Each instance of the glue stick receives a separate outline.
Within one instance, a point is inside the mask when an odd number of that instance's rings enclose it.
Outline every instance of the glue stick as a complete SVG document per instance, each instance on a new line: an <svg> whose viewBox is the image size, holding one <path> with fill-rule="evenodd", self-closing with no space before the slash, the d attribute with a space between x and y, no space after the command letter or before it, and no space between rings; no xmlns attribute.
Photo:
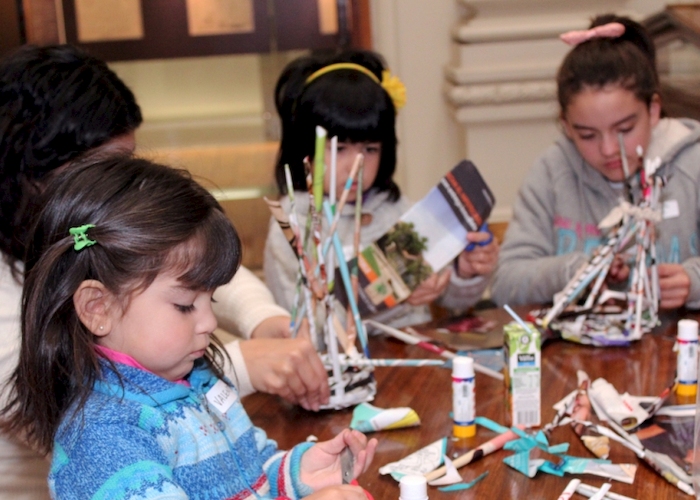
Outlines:
<svg viewBox="0 0 700 500"><path fill-rule="evenodd" d="M427 487L427 481L425 476L418 474L408 474L401 477L399 482L400 492L399 500L428 500Z"/></svg>
<svg viewBox="0 0 700 500"><path fill-rule="evenodd" d="M678 380L677 393L682 396L694 396L697 394L698 376L698 322L694 320L683 319L678 322L677 347L677 374Z"/></svg>
<svg viewBox="0 0 700 500"><path fill-rule="evenodd" d="M473 358L465 356L458 356L452 359L453 365L452 379L453 395L453 418L454 420L453 431L454 436L458 438L465 438L472 437L476 434L475 413L475 377L473 363Z"/></svg>

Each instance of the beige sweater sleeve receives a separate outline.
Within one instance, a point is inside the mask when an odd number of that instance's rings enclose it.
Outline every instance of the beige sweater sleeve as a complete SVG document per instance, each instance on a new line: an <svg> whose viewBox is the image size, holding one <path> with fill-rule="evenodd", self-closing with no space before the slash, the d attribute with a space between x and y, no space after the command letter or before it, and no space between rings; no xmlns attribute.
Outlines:
<svg viewBox="0 0 700 500"><path fill-rule="evenodd" d="M276 304L272 295L264 283L249 270L241 266L231 282L218 288L214 294L213 310L220 328L245 339L249 339L253 331L263 320L276 316L290 316L286 310Z"/></svg>

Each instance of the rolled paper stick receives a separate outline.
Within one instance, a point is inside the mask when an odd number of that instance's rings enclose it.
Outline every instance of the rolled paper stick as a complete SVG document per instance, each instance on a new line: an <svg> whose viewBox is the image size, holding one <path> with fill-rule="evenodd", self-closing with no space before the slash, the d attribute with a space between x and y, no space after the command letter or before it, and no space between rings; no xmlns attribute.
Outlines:
<svg viewBox="0 0 700 500"><path fill-rule="evenodd" d="M353 250L352 255L354 259L350 270L351 286L355 302L357 303L359 294L358 257L360 244L362 203L362 184L363 167L360 165L357 176L357 196L355 202L355 216ZM349 341L354 344L356 339L357 334L352 317L351 312L348 308L348 327L347 331Z"/></svg>
<svg viewBox="0 0 700 500"><path fill-rule="evenodd" d="M329 199L331 206L332 211L335 215L336 209L336 195L337 167L337 152L338 136L332 137L330 143L331 143L330 176L330 180Z"/></svg>
<svg viewBox="0 0 700 500"><path fill-rule="evenodd" d="M435 353L445 358L450 359L456 358L457 354L448 350L427 342L421 340L408 333L369 319L364 321L367 324L381 330L391 336L410 345L415 345L424 349ZM486 367L474 361L474 370L498 380L504 380L503 374L499 372Z"/></svg>
<svg viewBox="0 0 700 500"><path fill-rule="evenodd" d="M337 154L338 136L333 136L330 141L330 186L328 195L332 213L335 215L336 207L336 197L337 191L336 187L337 169ZM327 280L328 291L332 294L334 290L334 274L335 266L333 253L329 253L326 262L328 271Z"/></svg>
<svg viewBox="0 0 700 500"><path fill-rule="evenodd" d="M332 235L335 231L342 211L347 201L353 183L354 183L361 165L363 164L364 157L360 152L356 157L349 174L337 205L329 230L329 235Z"/></svg>
<svg viewBox="0 0 700 500"><path fill-rule="evenodd" d="M341 367L339 360L338 349L338 341L337 332L335 331L334 316L333 312L327 308L326 311L326 332L327 336L328 352L331 363L333 378L336 383L336 388L339 392L335 397L342 397L344 390Z"/></svg>
<svg viewBox="0 0 700 500"><path fill-rule="evenodd" d="M316 278L314 274L312 265L308 262L306 254L302 250L301 236L299 232L299 226L296 218L296 214L293 209L289 216L284 212L279 201L271 200L264 198L273 216L277 221L281 228L288 227L294 236L293 240L288 240L297 256L302 282L302 288L304 300L304 305L309 323L309 330L312 343L316 346L318 345L318 335L315 322L315 298L321 299L326 293L322 285ZM291 184L291 177L288 166L286 166L286 174L287 182ZM292 188L290 191L290 202L294 208L294 192ZM301 324L303 315L298 315L297 320L297 325Z"/></svg>
<svg viewBox="0 0 700 500"><path fill-rule="evenodd" d="M445 366L447 362L442 360L428 359L370 359L360 358L358 359L341 360L340 363L343 366L356 366L361 367L365 366L388 367L411 367L434 366Z"/></svg>
<svg viewBox="0 0 700 500"><path fill-rule="evenodd" d="M692 486L682 480L665 464L657 458L655 454L645 449L642 459L647 464L667 481L689 495L694 495L695 494Z"/></svg>
<svg viewBox="0 0 700 500"><path fill-rule="evenodd" d="M313 190L314 206L317 211L320 211L323 200L323 186L325 163L325 148L327 133L324 127L316 126L316 136L314 158L313 185Z"/></svg>
<svg viewBox="0 0 700 500"><path fill-rule="evenodd" d="M629 181L630 174L630 170L625 148L624 141L624 136L622 132L618 133L618 138L619 150L622 164L624 179L624 189L627 200L631 203L633 203L633 197L632 192Z"/></svg>
<svg viewBox="0 0 700 500"><path fill-rule="evenodd" d="M575 492L577 487L581 483L580 479L576 478L570 481L566 487L562 492L558 498L558 500L569 500Z"/></svg>
<svg viewBox="0 0 700 500"><path fill-rule="evenodd" d="M452 461L453 465L458 468L476 461L483 457L501 449L507 442L520 438L513 430L508 430L465 454L457 458ZM427 481L431 481L440 477L446 473L446 466L442 466L424 475Z"/></svg>
<svg viewBox="0 0 700 500"><path fill-rule="evenodd" d="M359 310L353 296L348 268L343 256L344 256L343 249L337 234L333 233L329 236L333 244L337 259L343 283L348 300L349 305L352 310L354 323L357 329L358 334L365 356L369 358L368 342L366 333L360 315ZM332 220L332 216L329 203L325 202L323 206L324 213L328 221Z"/></svg>
<svg viewBox="0 0 700 500"><path fill-rule="evenodd" d="M521 327L527 331L530 331L530 326L526 324L518 314L513 311L511 307L507 304L506 305L505 303L504 308L509 314Z"/></svg>
<svg viewBox="0 0 700 500"><path fill-rule="evenodd" d="M612 250L619 240L619 232L616 228L608 238L605 246L597 252L589 262L585 262L576 272L573 277L567 284L564 290L560 293L558 298L542 320L542 324L546 328L552 320L560 314L563 310L580 292L580 291L592 281L597 273L605 266L605 258Z"/></svg>
<svg viewBox="0 0 700 500"><path fill-rule="evenodd" d="M612 485L610 484L612 483L604 483L601 487L594 495L589 498L592 500L602 500L610 489Z"/></svg>
<svg viewBox="0 0 700 500"><path fill-rule="evenodd" d="M273 216L279 225L300 261L301 268L304 272L304 277L311 288L315 296L319 299L325 296L326 292L320 282L316 279L312 265L305 254L301 252L300 242L301 238L299 234L298 225L292 223L289 217L283 210L279 201L264 198Z"/></svg>
<svg viewBox="0 0 700 500"><path fill-rule="evenodd" d="M347 355L354 356L357 352L357 347L353 344L349 343L346 331L340 320L337 315L333 314L333 319L336 332L339 342L343 348Z"/></svg>
<svg viewBox="0 0 700 500"><path fill-rule="evenodd" d="M600 489L588 484L580 483L576 488L576 492L583 496L591 497L599 491ZM604 498L612 500L636 500L636 499L615 493L608 491L605 494Z"/></svg>

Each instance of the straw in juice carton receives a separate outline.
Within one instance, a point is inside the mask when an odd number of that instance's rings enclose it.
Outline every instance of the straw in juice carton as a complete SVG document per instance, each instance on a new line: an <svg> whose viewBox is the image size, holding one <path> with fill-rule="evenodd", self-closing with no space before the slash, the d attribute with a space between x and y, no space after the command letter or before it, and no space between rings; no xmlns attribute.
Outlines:
<svg viewBox="0 0 700 500"><path fill-rule="evenodd" d="M516 322L512 322L504 326L504 350L506 366L506 372L505 381L507 393L506 407L511 426L539 427L541 423L541 339L540 332L530 323L524 323L528 329Z"/></svg>

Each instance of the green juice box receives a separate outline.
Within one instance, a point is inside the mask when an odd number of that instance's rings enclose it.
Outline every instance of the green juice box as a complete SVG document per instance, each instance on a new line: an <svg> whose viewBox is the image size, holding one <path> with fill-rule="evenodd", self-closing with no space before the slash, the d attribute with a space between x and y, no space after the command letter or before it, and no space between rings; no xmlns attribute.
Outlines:
<svg viewBox="0 0 700 500"><path fill-rule="evenodd" d="M537 427L541 425L541 338L540 333L532 324L528 323L528 331L515 321L504 326L504 352L506 368L505 378L506 392L506 417L510 420L509 425L514 426Z"/></svg>

